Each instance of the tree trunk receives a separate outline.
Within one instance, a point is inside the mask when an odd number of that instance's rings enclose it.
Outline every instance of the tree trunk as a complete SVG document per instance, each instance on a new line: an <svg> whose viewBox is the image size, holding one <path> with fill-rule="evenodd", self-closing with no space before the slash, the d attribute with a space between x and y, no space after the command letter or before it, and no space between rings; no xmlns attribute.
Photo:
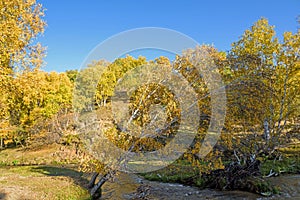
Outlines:
<svg viewBox="0 0 300 200"><path fill-rule="evenodd" d="M3 144L3 137L0 137L0 149L3 149L4 145Z"/></svg>
<svg viewBox="0 0 300 200"><path fill-rule="evenodd" d="M100 173L95 172L92 177L88 185L88 188L93 188L95 184L95 182L99 174Z"/></svg>
<svg viewBox="0 0 300 200"><path fill-rule="evenodd" d="M264 138L266 141L268 143L270 139L270 135L269 124L267 119L265 119L264 122Z"/></svg>
<svg viewBox="0 0 300 200"><path fill-rule="evenodd" d="M97 183L98 184L93 184L95 185L91 188L90 192L90 196L91 195L93 200L101 199L100 198L102 194L101 195L102 190L101 192L101 187L111 176L111 174L109 173L105 174Z"/></svg>

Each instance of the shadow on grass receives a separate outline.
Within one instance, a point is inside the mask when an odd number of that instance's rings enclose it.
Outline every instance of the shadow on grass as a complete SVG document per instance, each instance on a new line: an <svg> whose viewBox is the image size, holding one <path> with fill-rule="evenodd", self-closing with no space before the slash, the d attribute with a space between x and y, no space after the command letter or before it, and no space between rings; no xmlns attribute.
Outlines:
<svg viewBox="0 0 300 200"><path fill-rule="evenodd" d="M0 199L5 199L7 195L4 193L0 193Z"/></svg>
<svg viewBox="0 0 300 200"><path fill-rule="evenodd" d="M85 189L87 189L88 181L82 172L79 172L73 169L63 167L49 166L39 166L31 168L31 171L36 173L40 173L44 175L51 176L62 176L71 178L77 186L78 185Z"/></svg>

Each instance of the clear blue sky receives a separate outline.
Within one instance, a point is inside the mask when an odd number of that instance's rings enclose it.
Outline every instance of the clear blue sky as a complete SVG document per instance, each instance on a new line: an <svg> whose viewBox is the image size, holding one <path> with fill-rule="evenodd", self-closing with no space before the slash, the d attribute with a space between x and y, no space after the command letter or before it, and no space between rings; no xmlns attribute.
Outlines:
<svg viewBox="0 0 300 200"><path fill-rule="evenodd" d="M96 46L109 37L120 32L135 28L148 27L160 27L172 29L183 33L191 37L201 44L205 43L212 44L220 50L229 50L232 42L237 40L242 33L261 17L266 17L271 25L275 25L278 36L285 31L289 31L296 32L298 25L296 19L300 12L300 0L289 0L285 1L281 0L218 0L150 0L88 0L84 1L68 0L37 0L47 9L45 19L48 25L43 36L37 39L43 44L48 47L46 60L47 64L43 69L47 71L64 71L70 69L78 69L90 51Z"/></svg>

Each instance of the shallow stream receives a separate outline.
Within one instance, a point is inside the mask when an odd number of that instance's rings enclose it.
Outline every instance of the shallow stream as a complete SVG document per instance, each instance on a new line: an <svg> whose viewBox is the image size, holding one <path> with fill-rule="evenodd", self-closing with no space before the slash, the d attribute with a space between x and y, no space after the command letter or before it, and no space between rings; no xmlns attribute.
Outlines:
<svg viewBox="0 0 300 200"><path fill-rule="evenodd" d="M255 194L244 191L220 191L207 189L201 190L195 187L186 186L179 184L167 183L155 182L146 180L141 177L134 174L126 174L120 173L113 182L108 182L103 185L103 199L111 199L115 200L128 199L134 199L134 197L137 197L137 188L142 186L145 191L148 190L149 194L148 199L159 200L178 200L191 199L189 200L210 199L220 200L227 199L253 199L258 200L281 199L300 199L300 174L296 175L283 175L283 176L268 178L272 183L278 186L282 189L282 194L269 197L264 197L260 195Z"/></svg>

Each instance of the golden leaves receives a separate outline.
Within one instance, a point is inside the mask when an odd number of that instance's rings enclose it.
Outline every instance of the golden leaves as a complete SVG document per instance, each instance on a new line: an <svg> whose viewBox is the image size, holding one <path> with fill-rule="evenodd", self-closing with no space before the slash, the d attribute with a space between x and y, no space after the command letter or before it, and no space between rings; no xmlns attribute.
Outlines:
<svg viewBox="0 0 300 200"><path fill-rule="evenodd" d="M29 0L25 1L21 0L3 0L0 4L0 18L1 16L0 25L0 36L1 40L0 47L0 52L1 56L0 65L1 68L15 68L14 64L15 65L19 65L19 68L37 67L41 66L42 58L37 55L43 55L41 45L37 45L36 47L32 46L32 40L40 33L42 33L46 24L42 18L44 15L44 11L41 5L34 0ZM25 57L29 62L21 62ZM35 54L32 58L30 54Z"/></svg>

